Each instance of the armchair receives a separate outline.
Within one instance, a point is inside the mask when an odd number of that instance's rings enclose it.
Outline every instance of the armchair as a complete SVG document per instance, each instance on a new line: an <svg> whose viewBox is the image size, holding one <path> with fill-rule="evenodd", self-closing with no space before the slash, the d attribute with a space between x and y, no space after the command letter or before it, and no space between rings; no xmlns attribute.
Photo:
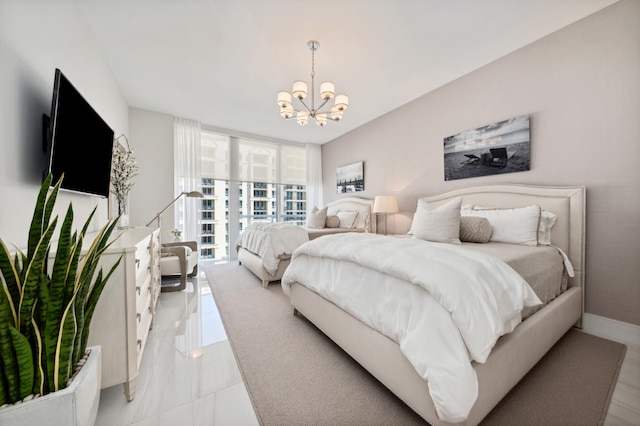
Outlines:
<svg viewBox="0 0 640 426"><path fill-rule="evenodd" d="M187 276L192 277L197 276L198 259L199 255L198 251L197 242L193 241L182 242L164 243L161 246L160 268L162 277L175 276L180 276L180 283L176 285L162 285L161 292L178 291L185 289Z"/></svg>

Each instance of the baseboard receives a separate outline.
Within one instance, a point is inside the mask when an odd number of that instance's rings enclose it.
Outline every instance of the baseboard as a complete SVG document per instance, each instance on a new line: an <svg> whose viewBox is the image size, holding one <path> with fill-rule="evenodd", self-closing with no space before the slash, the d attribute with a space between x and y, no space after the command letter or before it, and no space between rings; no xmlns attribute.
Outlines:
<svg viewBox="0 0 640 426"><path fill-rule="evenodd" d="M585 313L582 320L582 329L587 333L619 342L640 347L640 326L635 325L607 318L591 314Z"/></svg>

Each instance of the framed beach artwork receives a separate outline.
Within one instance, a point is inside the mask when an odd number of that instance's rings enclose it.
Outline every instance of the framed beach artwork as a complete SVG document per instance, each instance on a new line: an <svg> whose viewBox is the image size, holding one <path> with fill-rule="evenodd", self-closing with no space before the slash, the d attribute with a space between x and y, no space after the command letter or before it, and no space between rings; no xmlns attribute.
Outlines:
<svg viewBox="0 0 640 426"><path fill-rule="evenodd" d="M363 191L364 189L363 161L358 162L339 167L336 170L337 193L346 193Z"/></svg>
<svg viewBox="0 0 640 426"><path fill-rule="evenodd" d="M463 132L444 138L444 175L445 181L530 170L530 120L529 115L522 115L474 129Z"/></svg>

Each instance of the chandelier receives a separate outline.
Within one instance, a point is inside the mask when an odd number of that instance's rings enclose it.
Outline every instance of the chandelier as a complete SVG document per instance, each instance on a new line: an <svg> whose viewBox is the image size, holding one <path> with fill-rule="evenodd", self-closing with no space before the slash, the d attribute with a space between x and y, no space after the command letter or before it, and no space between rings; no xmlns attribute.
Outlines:
<svg viewBox="0 0 640 426"><path fill-rule="evenodd" d="M323 82L320 86L320 97L322 102L319 106L315 107L315 93L314 78L315 80L314 58L315 52L320 46L318 41L312 40L307 43L307 48L312 52L311 81L311 97L310 106L305 102L308 92L307 82L301 81L294 81L292 93L284 91L279 91L277 97L280 108L280 114L283 118L288 119L295 117L298 123L302 126L306 125L311 117L317 124L322 127L330 120L339 121L343 116L344 112L348 107L348 95L335 95L335 87L333 82ZM298 99L304 109L294 109L292 103L292 96ZM329 110L321 111L322 108L335 97L334 105Z"/></svg>

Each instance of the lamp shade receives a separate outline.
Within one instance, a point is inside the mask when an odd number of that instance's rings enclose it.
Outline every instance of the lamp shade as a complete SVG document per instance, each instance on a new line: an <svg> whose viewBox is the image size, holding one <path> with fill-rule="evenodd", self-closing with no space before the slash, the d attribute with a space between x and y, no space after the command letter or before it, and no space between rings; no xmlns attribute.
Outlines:
<svg viewBox="0 0 640 426"><path fill-rule="evenodd" d="M296 116L297 122L302 126L306 125L308 122L309 117L309 113L305 111L299 111Z"/></svg>
<svg viewBox="0 0 640 426"><path fill-rule="evenodd" d="M277 97L278 101L278 105L281 107L285 107L291 104L291 94L287 92L283 91L279 91Z"/></svg>
<svg viewBox="0 0 640 426"><path fill-rule="evenodd" d="M334 97L335 93L335 87L333 82L323 82L320 87L321 97L324 100L332 99Z"/></svg>
<svg viewBox="0 0 640 426"><path fill-rule="evenodd" d="M307 95L307 86L306 82L302 81L295 81L293 84L293 96L294 96L299 99L304 99Z"/></svg>
<svg viewBox="0 0 640 426"><path fill-rule="evenodd" d="M339 110L338 108L334 106L331 110L331 118L336 121L338 121L341 119L342 119L344 113L343 110Z"/></svg>
<svg viewBox="0 0 640 426"><path fill-rule="evenodd" d="M201 192L197 191L192 191L186 192L186 191L181 194L183 194L190 198L204 198L204 196Z"/></svg>
<svg viewBox="0 0 640 426"><path fill-rule="evenodd" d="M396 197L393 195L382 195L380 196L376 196L374 200L373 213L395 213L399 212Z"/></svg>
<svg viewBox="0 0 640 426"><path fill-rule="evenodd" d="M280 114L283 118L287 119L292 117L293 115L293 107L290 105L286 105L288 106L281 107Z"/></svg>
<svg viewBox="0 0 640 426"><path fill-rule="evenodd" d="M320 113L315 116L316 123L321 127L323 127L327 122L328 121L326 113Z"/></svg>
<svg viewBox="0 0 640 426"><path fill-rule="evenodd" d="M349 104L349 99L347 95L337 95L335 98L335 107L336 107L340 110L345 110L348 108Z"/></svg>

